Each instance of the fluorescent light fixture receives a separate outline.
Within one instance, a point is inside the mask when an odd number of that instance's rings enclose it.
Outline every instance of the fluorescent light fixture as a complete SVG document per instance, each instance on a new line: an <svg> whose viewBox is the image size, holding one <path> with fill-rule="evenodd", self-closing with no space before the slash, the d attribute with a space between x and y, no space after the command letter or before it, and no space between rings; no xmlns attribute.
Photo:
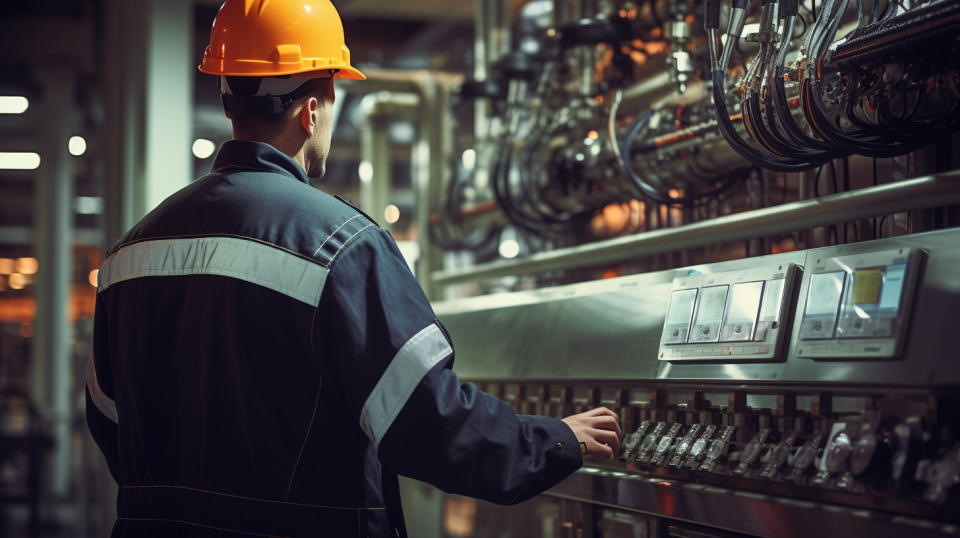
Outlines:
<svg viewBox="0 0 960 538"><path fill-rule="evenodd" d="M71 155L76 156L80 156L85 153L87 148L87 144L85 140L82 136L71 136L68 142L68 149Z"/></svg>
<svg viewBox="0 0 960 538"><path fill-rule="evenodd" d="M0 96L0 114L20 114L25 112L29 106L29 102L27 98L22 96Z"/></svg>
<svg viewBox="0 0 960 538"><path fill-rule="evenodd" d="M41 159L39 154L32 152L0 152L0 169L31 170L37 169L40 165Z"/></svg>
<svg viewBox="0 0 960 538"><path fill-rule="evenodd" d="M211 156L216 151L216 145L211 140L200 138L195 140L192 146L192 151L195 157L199 159L205 159Z"/></svg>

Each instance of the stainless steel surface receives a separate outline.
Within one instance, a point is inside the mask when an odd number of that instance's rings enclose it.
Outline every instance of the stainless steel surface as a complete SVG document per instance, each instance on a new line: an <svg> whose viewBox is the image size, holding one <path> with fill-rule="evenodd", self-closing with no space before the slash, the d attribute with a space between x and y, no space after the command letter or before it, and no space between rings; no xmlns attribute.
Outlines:
<svg viewBox="0 0 960 538"><path fill-rule="evenodd" d="M852 509L831 505L687 482L683 482L587 467L579 471L546 493L547 495L597 504L625 508L677 520L701 523L708 522L711 527L758 536L776 538L822 536L894 536L931 537L954 536L960 534L956 525L938 523L862 509Z"/></svg>
<svg viewBox="0 0 960 538"><path fill-rule="evenodd" d="M960 331L950 330L948 323L960 302L960 228L852 244L765 256L537 290L435 303L437 314L451 334L457 354L455 370L467 379L568 380L640 380L878 384L921 386L960 384L960 364L946 357L960 346ZM795 333L785 362L771 363L702 362L692 363L659 362L657 358L661 330L672 280L692 269L702 272L726 272L787 263L806 265L816 258L885 249L897 247L925 248L928 257L917 293L902 359L877 361L847 360L816 360L799 357L795 351Z"/></svg>
<svg viewBox="0 0 960 538"><path fill-rule="evenodd" d="M522 259L479 264L467 269L433 272L432 283L446 285L512 275L533 273L624 260L718 243L754 238L759 230L773 234L914 209L942 206L960 202L960 170L923 177L749 211L678 227L659 230L535 254Z"/></svg>

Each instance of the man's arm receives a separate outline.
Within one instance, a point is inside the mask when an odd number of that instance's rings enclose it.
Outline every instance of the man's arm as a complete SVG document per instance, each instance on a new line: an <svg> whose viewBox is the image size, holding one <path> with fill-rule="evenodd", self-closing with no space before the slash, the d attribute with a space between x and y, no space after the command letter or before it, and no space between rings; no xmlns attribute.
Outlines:
<svg viewBox="0 0 960 538"><path fill-rule="evenodd" d="M88 426L93 437L104 456L110 471L115 481L119 482L118 437L118 414L114 396L112 371L108 362L106 309L98 293L95 314L93 351L88 364L86 382L86 414Z"/></svg>
<svg viewBox="0 0 960 538"><path fill-rule="evenodd" d="M612 451L618 441L619 428L612 412L595 411L593 415L569 417L563 421L547 417L516 415L508 405L468 384L462 384L451 370L454 350L428 302L388 233L376 228L354 239L331 267L317 319L318 341L322 341L321 358L333 372L333 382L339 385L348 408L372 443L378 447L381 462L398 473L434 484L444 490L502 503L518 502L538 494L563 479L582 464L579 442L586 442L589 453L603 454Z"/></svg>

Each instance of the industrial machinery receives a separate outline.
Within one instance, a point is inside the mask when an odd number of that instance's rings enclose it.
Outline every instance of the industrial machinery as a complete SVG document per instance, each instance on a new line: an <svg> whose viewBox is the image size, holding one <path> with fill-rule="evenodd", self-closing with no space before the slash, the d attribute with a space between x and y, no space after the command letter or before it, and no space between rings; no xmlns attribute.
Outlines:
<svg viewBox="0 0 960 538"><path fill-rule="evenodd" d="M960 58L956 36L960 30L960 4L949 0L902 2L830 0L823 2L793 0L752 2L533 0L521 4L511 18L499 1L478 1L474 77L460 88L454 112L463 133L472 125L474 136L458 138L459 148L470 154L432 201L430 238L441 249L473 252L475 261L489 261L504 233L521 244L519 254L530 254L605 238L679 226L739 212L832 194L953 168L951 139L960 119ZM833 244L897 233L851 221L814 237L780 233L748 248L742 255ZM921 148L934 148L921 167L907 157ZM713 261L709 256L690 261Z"/></svg>
<svg viewBox="0 0 960 538"><path fill-rule="evenodd" d="M549 492L517 507L504 508L406 485L406 502L419 506L412 533L440 525L442 536L604 537L855 536L939 536L960 534L960 371L955 363L960 336L950 328L960 297L960 174L955 157L960 106L960 1L847 1L531 0L509 8L497 0L478 0L474 73L453 99L457 163L448 177L431 176L422 253L439 248L448 254L428 272L417 272L456 346L456 372L525 413L564 416L602 404L618 412L623 426L622 452L615 461L593 461Z"/></svg>
<svg viewBox="0 0 960 538"><path fill-rule="evenodd" d="M457 372L526 413L563 417L601 404L619 413L624 433L618 460L589 462L571 477L530 503L510 509L463 499L446 503L444 519L448 536L600 537L693 536L948 536L960 534L960 371L955 360L960 340L949 319L960 303L960 230L942 230L908 236L764 256L534 290L442 302L435 309L455 342ZM468 532L458 533L455 515L462 502L475 504Z"/></svg>

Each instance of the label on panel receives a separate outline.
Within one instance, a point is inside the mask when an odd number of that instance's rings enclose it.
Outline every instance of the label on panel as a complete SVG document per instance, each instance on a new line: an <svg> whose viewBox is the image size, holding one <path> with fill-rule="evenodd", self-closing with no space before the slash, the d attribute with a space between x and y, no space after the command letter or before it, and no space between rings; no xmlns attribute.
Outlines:
<svg viewBox="0 0 960 538"><path fill-rule="evenodd" d="M830 339L834 337L839 306L843 291L846 274L843 270L837 272L813 274L810 279L806 306L801 324L800 339Z"/></svg>
<svg viewBox="0 0 960 538"><path fill-rule="evenodd" d="M688 289L674 290L671 295L666 315L662 338L665 344L680 344L686 342L696 300L698 289Z"/></svg>
<svg viewBox="0 0 960 538"><path fill-rule="evenodd" d="M691 342L718 342L720 325L723 317L729 286L723 285L702 288L698 302L689 340Z"/></svg>
<svg viewBox="0 0 960 538"><path fill-rule="evenodd" d="M720 330L720 341L726 342L731 341L747 341L752 340L759 310L764 284L763 280L758 282L747 282L734 284L731 289L722 326Z"/></svg>

